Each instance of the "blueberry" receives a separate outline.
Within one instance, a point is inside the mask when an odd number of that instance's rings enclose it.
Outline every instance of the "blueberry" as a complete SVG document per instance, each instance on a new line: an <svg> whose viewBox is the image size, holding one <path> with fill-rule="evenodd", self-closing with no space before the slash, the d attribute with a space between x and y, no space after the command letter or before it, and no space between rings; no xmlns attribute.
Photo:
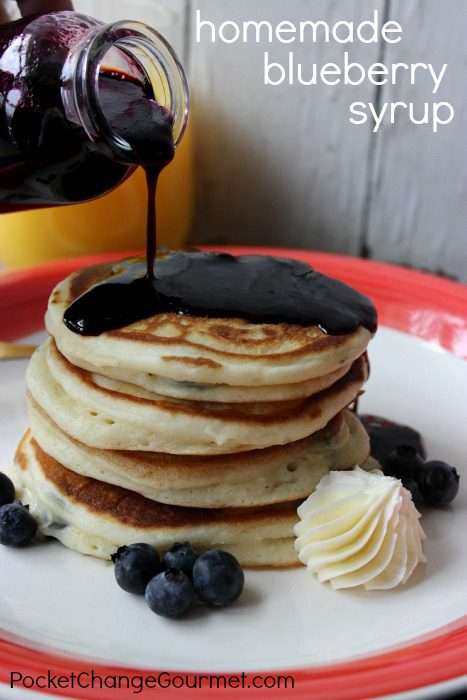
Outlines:
<svg viewBox="0 0 467 700"><path fill-rule="evenodd" d="M161 616L169 618L177 618L184 615L193 608L196 598L193 585L189 577L181 571L177 571L170 569L158 574L149 581L145 591L145 599L147 604L152 611Z"/></svg>
<svg viewBox="0 0 467 700"><path fill-rule="evenodd" d="M15 500L15 488L13 483L9 477L5 473L0 472L0 506L11 503Z"/></svg>
<svg viewBox="0 0 467 700"><path fill-rule="evenodd" d="M138 594L143 594L148 583L161 569L160 558L156 549L150 545L145 543L136 543L126 546L121 547L110 557L115 564L114 569L115 578L118 584L122 589L128 592Z"/></svg>
<svg viewBox="0 0 467 700"><path fill-rule="evenodd" d="M420 472L418 478L420 489L426 504L432 506L439 506L448 504L454 499L458 492L459 484L459 475L454 467L442 461L428 461Z"/></svg>
<svg viewBox="0 0 467 700"><path fill-rule="evenodd" d="M181 543L175 543L165 554L163 558L163 564L166 569L172 569L176 571L181 571L191 578L192 576L193 565L198 557L198 553L194 549L190 542L185 542Z"/></svg>
<svg viewBox="0 0 467 700"><path fill-rule="evenodd" d="M413 477L410 476L405 478L403 485L411 494L412 500L415 507L419 510L424 504L424 499L422 494L420 488L418 481Z"/></svg>
<svg viewBox="0 0 467 700"><path fill-rule="evenodd" d="M410 445L398 445L394 451L388 456L383 465L383 471L385 475L394 477L401 480L404 487L410 491L415 507L420 508L425 502L418 483L419 474L424 467L424 462L414 447Z"/></svg>
<svg viewBox="0 0 467 700"><path fill-rule="evenodd" d="M423 460L414 447L410 445L402 444L397 446L395 450L389 455L382 465L384 474L388 476L392 476L401 480L405 486L404 481L410 478L417 478L418 471L423 468L424 464Z"/></svg>
<svg viewBox="0 0 467 700"><path fill-rule="evenodd" d="M36 533L37 529L37 523L27 508L17 503L11 503L0 506L0 543L9 546L22 546L30 542Z"/></svg>
<svg viewBox="0 0 467 700"><path fill-rule="evenodd" d="M371 455L383 465L386 460L398 445L411 445L424 460L426 456L424 445L420 434L412 428L405 426L375 415L361 415L359 417L368 433L370 438L370 445Z"/></svg>
<svg viewBox="0 0 467 700"><path fill-rule="evenodd" d="M237 559L231 554L222 550L211 549L200 555L193 566L193 580L195 589L200 599L205 602L217 606L227 606L238 598L243 589L244 583L244 574Z"/></svg>

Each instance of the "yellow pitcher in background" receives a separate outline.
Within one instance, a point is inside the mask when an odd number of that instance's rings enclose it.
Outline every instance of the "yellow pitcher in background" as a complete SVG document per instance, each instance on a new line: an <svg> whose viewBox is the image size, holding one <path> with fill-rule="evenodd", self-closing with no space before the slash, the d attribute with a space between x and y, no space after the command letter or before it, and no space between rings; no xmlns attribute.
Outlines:
<svg viewBox="0 0 467 700"><path fill-rule="evenodd" d="M81 204L30 210L0 215L0 268L12 268L36 264L47 260L98 252L121 251L144 247L146 230L146 182L144 172L139 168L126 181L110 193L98 199ZM171 164L160 174L157 198L157 234L158 246L180 248L187 239L190 230L193 205L193 190L191 128L188 127Z"/></svg>

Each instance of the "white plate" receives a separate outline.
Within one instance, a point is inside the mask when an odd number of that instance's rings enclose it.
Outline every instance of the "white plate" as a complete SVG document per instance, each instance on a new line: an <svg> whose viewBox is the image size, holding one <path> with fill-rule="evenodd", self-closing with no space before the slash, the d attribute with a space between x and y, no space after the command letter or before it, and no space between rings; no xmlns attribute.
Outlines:
<svg viewBox="0 0 467 700"><path fill-rule="evenodd" d="M173 622L155 616L145 606L143 599L123 593L114 582L111 564L76 554L53 542L18 550L0 547L0 586L3 600L0 612L0 627L4 635L38 648L47 648L103 662L139 668L156 667L171 670L230 672L306 667L344 661L395 647L429 634L467 614L466 580L467 520L466 472L463 465L467 451L466 413L467 375L465 362L427 342L381 327L370 348L371 376L359 410L377 414L410 424L424 434L429 458L440 458L457 466L461 476L461 490L453 506L424 513L422 523L428 537L426 545L427 562L404 588L388 592L334 591L312 578L304 568L285 571L247 571L245 592L233 607L217 611L203 610L186 620ZM24 395L24 360L0 363L0 438L2 466L8 462L27 423Z"/></svg>
<svg viewBox="0 0 467 700"><path fill-rule="evenodd" d="M242 688L241 697L293 698L297 700L359 700L370 697L428 698L467 688L467 600L466 594L467 458L467 364L456 356L466 351L465 289L448 281L388 265L305 251L228 250L235 252L283 253L307 261L355 286L375 299L382 323L405 330L408 335L382 326L370 346L371 374L359 409L410 424L424 434L429 458L440 458L455 465L461 476L459 495L451 506L423 514L422 523L428 537L426 548L428 561L402 589L391 591L334 591L316 582L304 568L285 571L247 571L245 592L232 607L221 610L200 610L185 620L169 621L152 614L141 599L122 592L114 582L112 565L67 550L55 541L17 550L0 547L0 685L0 698L27 698L47 695L7 688L10 670L19 669L35 678L46 669L60 669L65 673L92 668L102 673L127 671L130 676L152 669L188 673L224 673L293 674L294 690ZM94 261L78 260L6 275L0 282L0 331L4 340L36 329L52 284L77 266ZM27 424L24 394L25 361L0 362L0 468L8 463ZM106 700L131 697L127 690L76 689L72 692L48 689L51 696ZM239 694L233 685L209 696L226 700ZM189 692L167 687L164 696L185 697ZM142 693L143 698L161 697L162 689ZM204 688L192 692L199 699L209 692Z"/></svg>

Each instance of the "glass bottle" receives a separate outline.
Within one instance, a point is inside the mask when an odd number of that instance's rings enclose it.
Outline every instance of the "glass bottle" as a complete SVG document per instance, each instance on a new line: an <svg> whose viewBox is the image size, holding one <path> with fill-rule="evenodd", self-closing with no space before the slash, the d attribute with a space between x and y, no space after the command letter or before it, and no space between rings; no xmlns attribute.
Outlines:
<svg viewBox="0 0 467 700"><path fill-rule="evenodd" d="M146 165L158 158L164 158L163 150L177 144L182 137L187 122L189 98L185 74L172 48L157 31L142 23L123 21L107 24L74 12L64 11L27 18L3 26L0 35L0 212L87 201L110 191L125 179L140 164ZM166 121L167 130L151 131L158 121Z"/></svg>

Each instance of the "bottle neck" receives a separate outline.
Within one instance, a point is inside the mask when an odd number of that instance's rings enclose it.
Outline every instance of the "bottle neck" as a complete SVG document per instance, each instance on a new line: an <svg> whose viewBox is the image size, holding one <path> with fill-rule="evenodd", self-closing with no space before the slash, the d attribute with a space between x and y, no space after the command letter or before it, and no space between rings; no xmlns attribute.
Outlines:
<svg viewBox="0 0 467 700"><path fill-rule="evenodd" d="M170 123L174 146L180 142L187 124L189 105L189 94L185 73L173 49L159 33L143 23L132 21L122 21L95 27L71 53L64 67L62 88L65 110L69 119L83 128L89 139L112 159L134 164L143 164L141 149L135 150L130 133L125 133L126 124L122 123L120 128L116 128L114 120L110 118L108 105L102 94L102 75L123 77L125 81L144 87L146 96L165 112ZM121 122L125 121L124 109ZM116 92L115 101L119 100Z"/></svg>

